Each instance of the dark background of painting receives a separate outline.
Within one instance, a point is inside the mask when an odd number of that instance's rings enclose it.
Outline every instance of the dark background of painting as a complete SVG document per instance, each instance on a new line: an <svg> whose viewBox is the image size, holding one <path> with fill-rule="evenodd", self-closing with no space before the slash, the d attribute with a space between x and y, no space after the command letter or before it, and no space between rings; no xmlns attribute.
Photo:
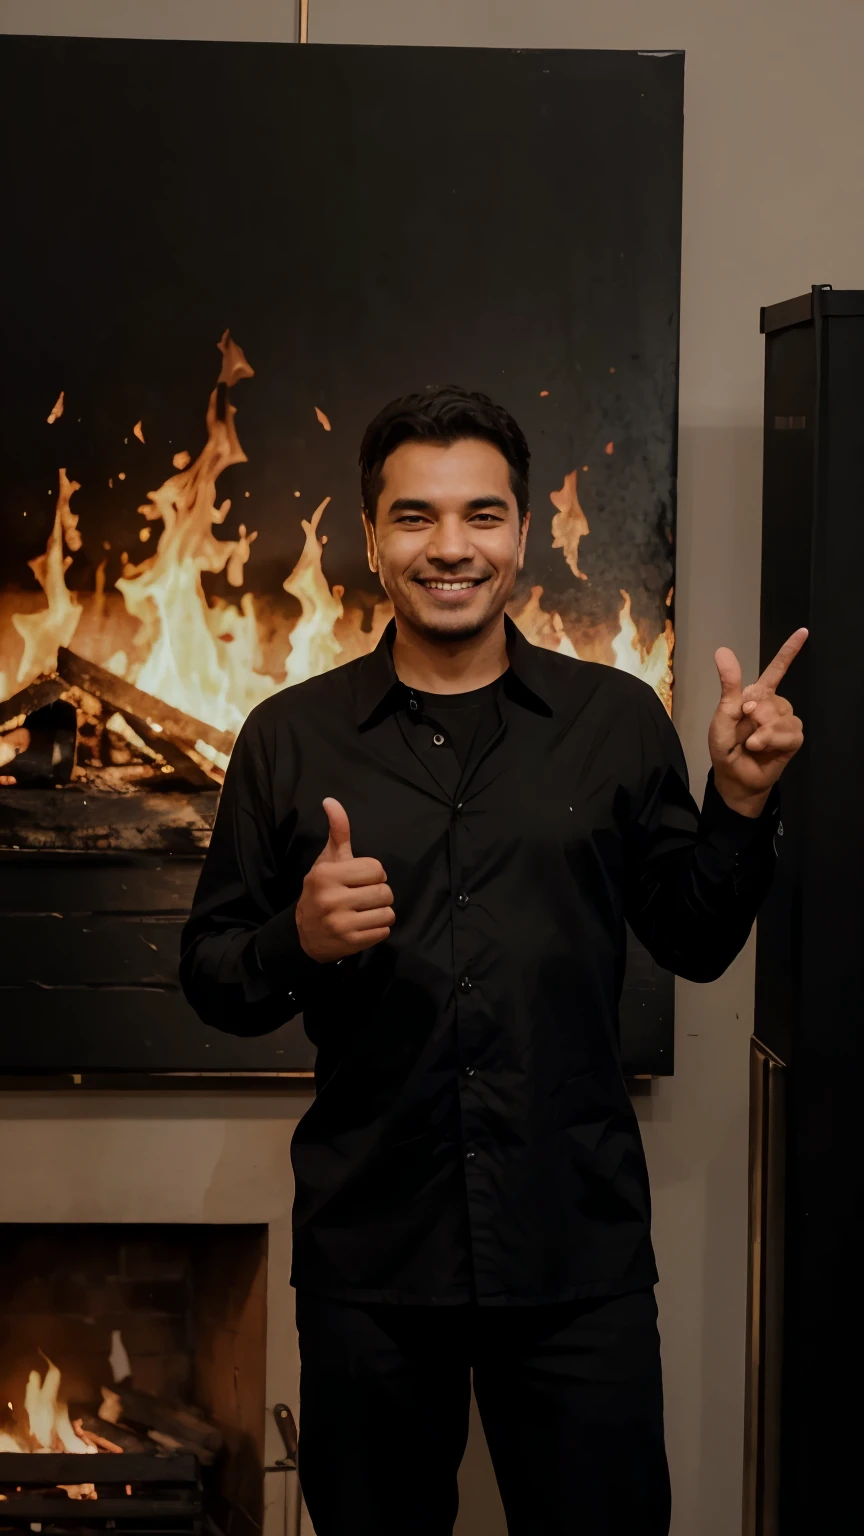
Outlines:
<svg viewBox="0 0 864 1536"><path fill-rule="evenodd" d="M544 606L614 624L624 586L647 639L662 631L672 577L681 175L683 58L620 53L325 47L5 38L0 53L5 279L1 580L32 584L24 562L45 547L61 463L83 485L74 502L85 544L69 571L69 585L88 587L105 538L113 544L108 581L118 574L121 549L140 555L138 504L169 474L174 451L201 447L206 399L218 370L217 338L229 326L257 373L234 391L240 437L250 462L224 475L218 493L234 498L225 537L243 520L260 532L246 576L251 589L278 591L302 546L301 520L328 494L326 574L348 586L373 591L360 539L356 455L363 427L383 402L426 383L456 381L492 394L516 414L532 445L534 521L525 580L545 586ZM551 542L549 493L581 466L580 495L591 529L579 556L589 581L577 583ZM66 391L66 414L51 427L44 421L60 389ZM331 434L317 424L316 404L331 417ZM147 445L130 434L141 417Z"/></svg>
<svg viewBox="0 0 864 1536"><path fill-rule="evenodd" d="M373 591L360 540L356 451L366 421L389 398L431 382L456 381L492 394L516 414L533 448L534 523L524 584L542 583L547 605L578 621L615 623L624 586L647 641L663 629L673 558L683 67L682 55L132 42L5 38L0 43L0 131L4 141L4 363L0 373L0 582L35 587L25 562L43 550L53 518L59 465L83 485L73 502L85 544L69 568L69 585L87 589L109 539L109 583L119 572L120 552L140 557L138 504L170 474L173 452L200 450L206 401L221 362L214 343L229 326L257 372L234 391L240 438L250 461L223 475L216 494L234 499L223 535L234 537L241 519L260 532L247 571L248 588L278 594L302 547L300 520L327 494L325 574L360 593ZM166 934L182 921L183 892L151 891L151 860L142 853L133 892L131 859L113 899L109 860L58 854L53 875L15 847L2 855L1 908L15 911L54 979L35 988L21 969L26 935L8 949L19 1026L0 1035L0 1071L158 1072L169 1069L270 1071L309 1065L312 1053L296 1022L259 1041L220 1036L195 1021L178 991L124 987L122 1015L114 991L68 992L70 971L85 964L79 938L32 927L59 905L62 864L70 913L95 902L100 924L87 941L116 955L117 972L154 963L123 912L161 903ZM632 943L622 1006L622 1055L627 1072L672 1071L672 980ZM581 542L579 582L551 546L549 493L581 466L580 495L592 532ZM51 427L44 420L62 388L66 413ZM316 405L330 416L330 434L315 420ZM131 434L140 417L147 443Z"/></svg>

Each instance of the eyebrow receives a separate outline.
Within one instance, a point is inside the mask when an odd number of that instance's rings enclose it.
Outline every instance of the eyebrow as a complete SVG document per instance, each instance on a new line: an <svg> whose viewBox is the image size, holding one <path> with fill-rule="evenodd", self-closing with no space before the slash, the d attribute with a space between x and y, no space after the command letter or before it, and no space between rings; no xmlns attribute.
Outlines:
<svg viewBox="0 0 864 1536"><path fill-rule="evenodd" d="M401 497L394 500L389 509L390 514L405 511L425 512L434 510L434 503L421 498ZM473 498L465 505L469 511L478 511L495 508L508 512L509 508L506 499L498 495L490 494Z"/></svg>

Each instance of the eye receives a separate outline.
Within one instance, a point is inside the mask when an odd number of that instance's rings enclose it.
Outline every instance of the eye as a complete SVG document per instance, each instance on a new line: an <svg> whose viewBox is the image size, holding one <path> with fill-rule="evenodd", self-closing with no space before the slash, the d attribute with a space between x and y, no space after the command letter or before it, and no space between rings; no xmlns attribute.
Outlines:
<svg viewBox="0 0 864 1536"><path fill-rule="evenodd" d="M414 513L404 513L399 516L397 520L400 524L413 527L419 526L428 521L422 514Z"/></svg>
<svg viewBox="0 0 864 1536"><path fill-rule="evenodd" d="M471 521L475 523L479 522L487 524L494 524L499 523L503 520L500 515L489 511L481 511L472 515Z"/></svg>

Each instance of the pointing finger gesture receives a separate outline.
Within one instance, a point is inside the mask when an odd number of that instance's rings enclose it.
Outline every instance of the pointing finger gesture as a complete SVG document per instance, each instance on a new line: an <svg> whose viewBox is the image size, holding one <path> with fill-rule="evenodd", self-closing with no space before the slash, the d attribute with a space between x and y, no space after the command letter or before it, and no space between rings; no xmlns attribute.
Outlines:
<svg viewBox="0 0 864 1536"><path fill-rule="evenodd" d="M803 742L803 727L788 701L777 695L776 690L807 639L807 629L799 629L786 641L755 683L743 687L741 667L733 651L723 646L715 656L721 691L721 696L709 729L709 745L717 788L729 807L751 817L759 814L773 785Z"/></svg>

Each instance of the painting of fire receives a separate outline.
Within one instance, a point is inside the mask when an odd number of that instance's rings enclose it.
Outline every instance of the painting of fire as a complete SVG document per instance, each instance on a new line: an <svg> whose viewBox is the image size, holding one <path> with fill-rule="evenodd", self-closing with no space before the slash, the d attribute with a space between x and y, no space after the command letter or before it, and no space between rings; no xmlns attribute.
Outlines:
<svg viewBox="0 0 864 1536"><path fill-rule="evenodd" d="M0 850L199 852L236 734L257 701L371 650L391 613L364 560L356 455L365 422L389 399L430 383L456 382L488 393L512 410L532 445L532 524L526 568L510 612L532 643L634 672L672 709L675 453L683 69L682 55L280 46L4 38L0 52L5 143L15 145L4 178L7 288L0 513Z"/></svg>

